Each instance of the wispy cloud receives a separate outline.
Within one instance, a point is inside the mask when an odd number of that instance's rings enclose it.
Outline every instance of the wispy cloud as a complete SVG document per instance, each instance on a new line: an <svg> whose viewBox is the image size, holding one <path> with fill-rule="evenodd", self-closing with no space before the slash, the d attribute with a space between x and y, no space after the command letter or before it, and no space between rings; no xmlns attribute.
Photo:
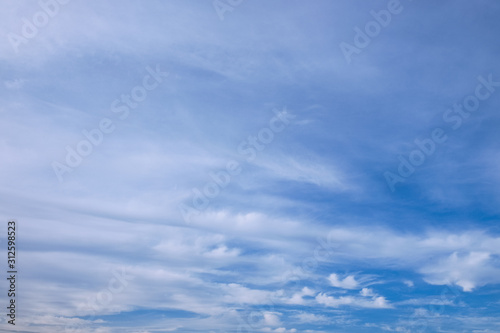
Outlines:
<svg viewBox="0 0 500 333"><path fill-rule="evenodd" d="M492 0L475 3L388 1L375 8L370 4L318 0L314 4L279 0L260 5L250 1L215 1L226 10L222 22L213 1L121 2L114 0L91 4L80 1L46 0L5 3L0 14L0 100L0 155L0 213L4 221L16 218L19 224L18 248L20 269L19 331L48 333L89 332L232 332L240 330L267 332L411 332L424 323L429 331L498 332L500 269L498 143L499 110L497 37L499 4ZM438 127L450 135L393 193L387 187L382 173L399 165L398 155L409 154ZM69 149L83 157L59 177L54 172L53 161L66 164ZM344 41L363 51L352 55L349 66L339 45ZM178 207L183 204L197 210L187 223ZM240 169L225 183L224 173L234 160ZM113 121L113 133L103 133L102 119ZM475 112L472 102L490 92ZM10 329L3 315L0 331ZM371 41L360 48L364 33ZM478 90L478 74L486 80ZM449 131L460 120L460 131ZM152 89L157 73L162 81ZM202 196L210 203L199 208ZM443 120L443 114L460 118Z"/></svg>

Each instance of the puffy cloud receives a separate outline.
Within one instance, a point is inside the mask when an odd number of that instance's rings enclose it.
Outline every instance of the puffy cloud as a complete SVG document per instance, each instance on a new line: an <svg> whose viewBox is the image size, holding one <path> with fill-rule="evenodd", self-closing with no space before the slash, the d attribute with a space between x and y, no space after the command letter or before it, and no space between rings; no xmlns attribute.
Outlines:
<svg viewBox="0 0 500 333"><path fill-rule="evenodd" d="M366 297L375 296L375 294L372 289L368 288L363 288L360 292L361 295Z"/></svg>
<svg viewBox="0 0 500 333"><path fill-rule="evenodd" d="M304 287L301 291L294 294L293 295L290 299L286 301L289 304L297 304L302 305L306 303L306 302L303 297L306 296L313 296L317 293L307 287Z"/></svg>
<svg viewBox="0 0 500 333"><path fill-rule="evenodd" d="M500 273L500 269L495 266L490 253L486 252L477 252L473 251L463 255L459 255L456 251L449 256L441 259L435 264L423 267L420 271L425 275L425 280L430 283L435 284L455 284L463 288L464 291L471 291L478 286L482 286L488 283L497 282L497 277Z"/></svg>
<svg viewBox="0 0 500 333"><path fill-rule="evenodd" d="M354 276L350 275L346 277L343 279L339 279L338 275L334 273L333 273L328 277L328 281L329 280L331 285L338 288L349 289L357 289L359 285L360 284L356 281Z"/></svg>

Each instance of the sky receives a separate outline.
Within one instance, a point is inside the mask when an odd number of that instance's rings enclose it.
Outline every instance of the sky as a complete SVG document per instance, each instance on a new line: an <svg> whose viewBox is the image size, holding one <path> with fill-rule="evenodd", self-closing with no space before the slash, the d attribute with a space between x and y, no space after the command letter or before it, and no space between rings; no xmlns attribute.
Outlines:
<svg viewBox="0 0 500 333"><path fill-rule="evenodd" d="M3 225L0 240L3 247L0 332L47 333L273 332L277 333L452 332L491 333L500 331L500 172L500 69L499 62L500 2L492 0L460 1L196 0L88 1L78 0L4 1L0 15L0 219ZM16 325L11 325L7 315L7 221L16 220Z"/></svg>

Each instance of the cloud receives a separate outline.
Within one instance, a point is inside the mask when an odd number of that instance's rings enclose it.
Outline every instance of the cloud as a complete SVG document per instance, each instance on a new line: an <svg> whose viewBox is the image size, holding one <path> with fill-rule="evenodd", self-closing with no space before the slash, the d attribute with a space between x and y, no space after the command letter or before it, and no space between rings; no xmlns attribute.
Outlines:
<svg viewBox="0 0 500 333"><path fill-rule="evenodd" d="M338 288L349 289L357 289L359 285L360 284L356 281L354 276L350 275L346 277L343 279L339 279L338 275L334 273L333 273L328 277L328 281L329 280L331 285Z"/></svg>
<svg viewBox="0 0 500 333"><path fill-rule="evenodd" d="M412 288L410 287L414 287L414 282L410 280L404 280L403 283L409 287Z"/></svg>
<svg viewBox="0 0 500 333"><path fill-rule="evenodd" d="M278 326L282 325L280 318L281 313L273 312L264 312L263 315L264 319L264 323L265 325L274 326Z"/></svg>
<svg viewBox="0 0 500 333"><path fill-rule="evenodd" d="M351 190L347 177L337 170L328 162L317 158L311 157L308 159L300 160L295 157L285 155L283 156L272 156L257 161L257 165L263 168L267 171L271 173L268 177L275 180L281 178L286 180L313 184L317 186L324 187L328 189L338 191ZM310 160L315 159L314 162Z"/></svg>
<svg viewBox="0 0 500 333"><path fill-rule="evenodd" d="M463 255L459 255L457 251L445 258L443 258L435 265L424 267L420 270L425 275L425 279L428 283L435 284L455 284L463 288L464 291L469 292L475 288L496 281L494 276L500 274L500 268L496 267L491 257L491 253L487 252L480 252L472 251Z"/></svg>
<svg viewBox="0 0 500 333"><path fill-rule="evenodd" d="M2 219L18 218L24 304L20 330L63 333L65 324L78 324L80 332L133 333L166 330L229 332L236 329L245 313L260 312L258 331L300 332L360 331L379 309L392 309L376 326L383 330L402 331L405 316L416 307L435 304L433 286L454 285L464 290L463 301L443 302L443 308L454 305L453 314L439 316L450 330L496 331L497 319L470 315L482 312L484 294L495 295L500 279L500 239L494 219L500 203L498 86L490 99L454 133L442 116L448 107L463 100L476 84L478 74L500 80L495 71L499 5L493 0L485 0L483 7L465 1L452 7L406 1L403 11L347 66L338 43L355 39L355 26L363 30L372 10L379 14L384 6L362 3L319 0L314 4L278 0L261 5L245 0L220 20L210 1L119 2L48 1L59 6L58 14L32 28L24 26L36 16L43 20L43 2L6 1L0 13L0 62L2 66L0 140L0 194ZM450 139L393 193L387 191L382 172L397 169L398 157L417 149L413 138L422 138L439 125ZM224 171L229 160L238 160L242 169L187 225L178 210L179 203L197 205L193 195L215 180L212 173ZM59 182L50 164L55 161L67 163L68 147L76 150L103 118L110 118L117 127ZM264 140L275 110L286 108L297 117L265 146L255 145L256 159L249 161L237 150L241 141ZM158 66L171 74L142 101L140 88L149 66ZM131 114L124 120L112 105L116 99L141 99L127 106ZM15 51L9 37L30 30L36 30ZM124 269L130 278L124 289L116 293L116 272ZM491 313L498 310L498 303L489 303ZM97 311L96 320L82 320Z"/></svg>
<svg viewBox="0 0 500 333"><path fill-rule="evenodd" d="M317 293L307 287L304 287L301 291L294 294L293 295L287 302L289 304L294 304L303 305L307 303L304 299L304 296L313 296Z"/></svg>
<svg viewBox="0 0 500 333"><path fill-rule="evenodd" d="M306 323L326 323L330 321L330 320L327 316L314 314L315 313L301 312L293 316L299 320L299 322Z"/></svg>
<svg viewBox="0 0 500 333"><path fill-rule="evenodd" d="M280 291L272 292L261 290L252 289L233 283L225 285L221 285L226 294L223 299L224 303L234 304L267 304L271 302L271 300L275 298L277 294L281 293Z"/></svg>
<svg viewBox="0 0 500 333"><path fill-rule="evenodd" d="M367 297L371 297L376 295L373 291L372 289L368 288L363 288L360 292L361 295Z"/></svg>
<svg viewBox="0 0 500 333"><path fill-rule="evenodd" d="M337 298L332 296L329 296L323 293L321 293L316 296L316 301L320 304L330 307L337 308L341 306L348 306L365 308L384 309L388 308L392 308L388 301L384 297L380 296L373 297L373 300L367 300L363 298L358 298L350 296L342 296Z"/></svg>
<svg viewBox="0 0 500 333"><path fill-rule="evenodd" d="M223 245L204 254L204 256L211 258L219 258L232 257L236 257L239 255L240 251L237 249L233 249L229 250L225 245Z"/></svg>
<svg viewBox="0 0 500 333"><path fill-rule="evenodd" d="M265 332L285 333L293 333L297 332L297 330L293 328L294 329L289 329L289 330L283 327L281 327L279 328L274 329L268 328L263 328L262 331Z"/></svg>
<svg viewBox="0 0 500 333"><path fill-rule="evenodd" d="M394 265L411 269L422 274L426 282L437 285L454 284L462 287L464 291L470 291L479 286L500 282L498 265L494 258L500 254L500 247L496 247L500 239L477 230L459 233L448 233L433 231L419 235L403 235L388 229L374 228L333 228L328 234L327 241L336 251L336 261L342 261L357 260L361 258L370 259L370 266L377 266L382 265L388 267ZM342 280L335 273L330 279L332 285L340 288L355 289L358 284L354 277L349 276ZM391 242L385 242L384 239L391 239Z"/></svg>

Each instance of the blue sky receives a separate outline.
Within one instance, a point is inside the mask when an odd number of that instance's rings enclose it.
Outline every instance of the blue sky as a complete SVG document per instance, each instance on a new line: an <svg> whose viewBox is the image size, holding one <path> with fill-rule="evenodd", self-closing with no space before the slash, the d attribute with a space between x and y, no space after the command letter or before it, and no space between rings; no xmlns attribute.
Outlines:
<svg viewBox="0 0 500 333"><path fill-rule="evenodd" d="M500 132L499 3L493 0L469 1L273 1L223 0L117 1L6 1L0 14L1 116L0 213L3 221L18 220L18 317L15 329L0 317L3 332L115 333L198 332L311 332L458 332L491 333L500 331L500 178L498 173Z"/></svg>

